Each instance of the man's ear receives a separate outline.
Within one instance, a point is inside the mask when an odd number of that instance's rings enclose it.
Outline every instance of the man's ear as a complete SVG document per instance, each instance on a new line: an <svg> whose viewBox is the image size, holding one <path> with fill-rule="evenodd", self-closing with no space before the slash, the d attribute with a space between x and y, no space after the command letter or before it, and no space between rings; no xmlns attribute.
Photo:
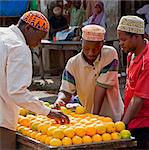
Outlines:
<svg viewBox="0 0 149 150"><path fill-rule="evenodd" d="M29 24L26 24L24 28L25 32L29 31L31 27L30 26Z"/></svg>

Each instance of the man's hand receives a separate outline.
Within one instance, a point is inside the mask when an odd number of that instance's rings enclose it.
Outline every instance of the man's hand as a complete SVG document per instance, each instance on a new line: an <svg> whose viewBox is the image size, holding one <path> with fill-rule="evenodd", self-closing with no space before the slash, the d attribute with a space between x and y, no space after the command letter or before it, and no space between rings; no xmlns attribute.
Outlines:
<svg viewBox="0 0 149 150"><path fill-rule="evenodd" d="M63 100L59 99L57 99L54 104L54 108L56 109L60 109L61 106L65 106L65 102Z"/></svg>
<svg viewBox="0 0 149 150"><path fill-rule="evenodd" d="M55 119L56 122L62 124L68 124L70 121L67 115L63 114L61 111L55 109L51 109L49 114L46 116L52 119Z"/></svg>

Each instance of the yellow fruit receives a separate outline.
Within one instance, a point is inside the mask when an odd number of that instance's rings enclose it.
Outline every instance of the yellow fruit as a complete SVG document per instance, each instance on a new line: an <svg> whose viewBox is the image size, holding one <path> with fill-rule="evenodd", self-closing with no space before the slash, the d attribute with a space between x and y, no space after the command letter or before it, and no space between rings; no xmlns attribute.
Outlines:
<svg viewBox="0 0 149 150"><path fill-rule="evenodd" d="M84 127L78 126L76 128L75 126L75 130L74 128L76 135L77 135L81 137L83 137L85 134L86 133Z"/></svg>
<svg viewBox="0 0 149 150"><path fill-rule="evenodd" d="M61 107L61 110L63 113L68 115L72 112L71 109L67 109L66 107Z"/></svg>
<svg viewBox="0 0 149 150"><path fill-rule="evenodd" d="M84 143L92 143L92 138L90 136L86 135L82 137L83 144Z"/></svg>
<svg viewBox="0 0 149 150"><path fill-rule="evenodd" d="M47 131L47 135L49 136L53 136L53 131L58 128L54 126L50 126Z"/></svg>
<svg viewBox="0 0 149 150"><path fill-rule="evenodd" d="M111 139L113 140L117 140L121 139L121 137L120 133L116 132L112 133L111 134Z"/></svg>
<svg viewBox="0 0 149 150"><path fill-rule="evenodd" d="M75 113L80 114L84 114L86 110L85 107L81 106L77 106L79 107L76 107Z"/></svg>
<svg viewBox="0 0 149 150"><path fill-rule="evenodd" d="M38 126L38 131L42 133L42 134L46 134L48 129L50 126L50 125L43 123Z"/></svg>
<svg viewBox="0 0 149 150"><path fill-rule="evenodd" d="M43 102L45 106L49 107L50 104L47 102Z"/></svg>
<svg viewBox="0 0 149 150"><path fill-rule="evenodd" d="M125 129L125 126L124 122L120 121L119 121L115 123L115 127L117 132L119 132Z"/></svg>
<svg viewBox="0 0 149 150"><path fill-rule="evenodd" d="M19 126L21 127L18 127L17 131L20 133L22 133L25 128L24 126Z"/></svg>
<svg viewBox="0 0 149 150"><path fill-rule="evenodd" d="M120 133L122 139L130 139L131 138L131 134L129 130L122 130Z"/></svg>
<svg viewBox="0 0 149 150"><path fill-rule="evenodd" d="M62 139L64 137L64 133L63 133L62 129L55 129L53 132L53 137L55 138Z"/></svg>
<svg viewBox="0 0 149 150"><path fill-rule="evenodd" d="M71 138L67 137L65 137L62 139L62 143L65 147L66 146L72 145L72 141Z"/></svg>
<svg viewBox="0 0 149 150"><path fill-rule="evenodd" d="M29 111L23 108L20 108L19 113L20 115L25 116L27 115Z"/></svg>
<svg viewBox="0 0 149 150"><path fill-rule="evenodd" d="M50 141L50 146L62 146L62 143L60 139L56 138L52 138Z"/></svg>
<svg viewBox="0 0 149 150"><path fill-rule="evenodd" d="M98 124L95 126L96 130L97 133L102 135L102 134L106 133L106 129L105 125L101 124Z"/></svg>
<svg viewBox="0 0 149 150"><path fill-rule="evenodd" d="M38 125L41 123L39 122L34 122L31 124L31 128L33 131L37 131L38 129Z"/></svg>
<svg viewBox="0 0 149 150"><path fill-rule="evenodd" d="M105 124L106 127L106 131L109 133L115 132L116 128L115 129L115 124L113 122L109 122Z"/></svg>
<svg viewBox="0 0 149 150"><path fill-rule="evenodd" d="M72 139L73 144L82 144L82 138L76 135L76 137L75 135Z"/></svg>
<svg viewBox="0 0 149 150"><path fill-rule="evenodd" d="M86 134L90 136L92 136L96 134L96 128L95 127L91 125L87 125L85 128Z"/></svg>
<svg viewBox="0 0 149 150"><path fill-rule="evenodd" d="M111 139L111 135L108 133L104 133L102 136L103 141L110 141Z"/></svg>
<svg viewBox="0 0 149 150"><path fill-rule="evenodd" d="M63 131L65 136L69 137L70 138L74 137L75 133L74 129L72 128L68 128Z"/></svg>
<svg viewBox="0 0 149 150"><path fill-rule="evenodd" d="M94 134L96 135L92 136L92 141L94 142L98 142L102 141L102 137L98 134Z"/></svg>
<svg viewBox="0 0 149 150"><path fill-rule="evenodd" d="M45 138L45 142L44 143L48 145L50 145L50 140L51 142L52 137L48 136Z"/></svg>

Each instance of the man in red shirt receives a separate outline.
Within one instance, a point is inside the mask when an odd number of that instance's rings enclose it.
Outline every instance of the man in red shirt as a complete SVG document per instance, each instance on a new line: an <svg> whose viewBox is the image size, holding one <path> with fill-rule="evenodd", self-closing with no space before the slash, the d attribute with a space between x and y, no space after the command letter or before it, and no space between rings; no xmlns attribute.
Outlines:
<svg viewBox="0 0 149 150"><path fill-rule="evenodd" d="M132 135L135 136L135 137L138 142L138 148L149 148L149 45L148 41L144 39L144 20L136 16L123 16L120 21L117 29L117 33L120 43L121 48L124 52L128 53L127 60L127 77L125 91L124 97L125 111L122 120L123 121L127 124L128 124L128 128L132 131Z"/></svg>

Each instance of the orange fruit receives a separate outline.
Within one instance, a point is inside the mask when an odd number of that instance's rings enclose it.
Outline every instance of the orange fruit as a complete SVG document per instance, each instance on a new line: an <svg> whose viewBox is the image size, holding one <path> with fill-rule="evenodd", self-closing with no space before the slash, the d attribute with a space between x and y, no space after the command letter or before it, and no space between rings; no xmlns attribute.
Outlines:
<svg viewBox="0 0 149 150"><path fill-rule="evenodd" d="M98 134L96 134L92 136L92 141L94 142L98 142L102 141L102 137Z"/></svg>
<svg viewBox="0 0 149 150"><path fill-rule="evenodd" d="M37 133L35 137L36 140L40 141L42 134L41 133Z"/></svg>
<svg viewBox="0 0 149 150"><path fill-rule="evenodd" d="M86 133L84 127L78 126L74 128L74 130L76 134L77 135L81 137L83 137L85 134Z"/></svg>
<svg viewBox="0 0 149 150"><path fill-rule="evenodd" d="M96 128L95 127L91 125L87 125L85 128L86 134L90 136L92 136L96 134Z"/></svg>
<svg viewBox="0 0 149 150"><path fill-rule="evenodd" d="M75 113L78 114L84 114L86 110L85 107L81 106L77 106L79 107L76 107Z"/></svg>
<svg viewBox="0 0 149 150"><path fill-rule="evenodd" d="M115 123L115 127L117 132L119 132L125 129L125 126L124 122L120 121L119 121Z"/></svg>
<svg viewBox="0 0 149 150"><path fill-rule="evenodd" d="M121 137L120 133L116 132L112 132L114 133L111 133L111 139L113 140L117 140L121 139Z"/></svg>
<svg viewBox="0 0 149 150"><path fill-rule="evenodd" d="M65 136L69 137L70 138L74 137L75 133L74 129L72 128L68 128L63 131Z"/></svg>
<svg viewBox="0 0 149 150"><path fill-rule="evenodd" d="M20 119L20 125L24 126L29 127L30 123L30 122L29 118L23 117L25 118Z"/></svg>
<svg viewBox="0 0 149 150"><path fill-rule="evenodd" d="M113 122L109 122L105 124L106 127L106 131L109 133L115 132L116 128L115 129L115 124Z"/></svg>
<svg viewBox="0 0 149 150"><path fill-rule="evenodd" d="M63 130L61 129L55 129L53 132L53 137L55 138L62 139L64 136Z"/></svg>
<svg viewBox="0 0 149 150"><path fill-rule="evenodd" d="M49 136L53 136L53 131L58 128L54 126L50 126L47 130L47 135Z"/></svg>
<svg viewBox="0 0 149 150"><path fill-rule="evenodd" d="M95 126L96 130L97 133L102 135L102 134L106 133L106 129L105 125L101 124L98 124Z"/></svg>
<svg viewBox="0 0 149 150"><path fill-rule="evenodd" d="M104 133L102 136L103 141L110 141L111 139L111 135L108 133Z"/></svg>
<svg viewBox="0 0 149 150"><path fill-rule="evenodd" d="M77 144L82 144L82 138L76 135L76 137L75 135L72 139L72 141L74 145Z"/></svg>
<svg viewBox="0 0 149 150"><path fill-rule="evenodd" d="M48 145L50 145L50 142L52 138L51 136L47 136L45 139L45 142L44 143Z"/></svg>
<svg viewBox="0 0 149 150"><path fill-rule="evenodd" d="M71 138L67 137L65 137L62 139L62 143L65 147L66 146L72 145L72 141Z"/></svg>
<svg viewBox="0 0 149 150"><path fill-rule="evenodd" d="M62 143L60 139L56 138L52 138L50 141L50 146L62 146Z"/></svg>
<svg viewBox="0 0 149 150"><path fill-rule="evenodd" d="M86 135L82 137L83 144L84 143L92 143L92 138L90 136Z"/></svg>

